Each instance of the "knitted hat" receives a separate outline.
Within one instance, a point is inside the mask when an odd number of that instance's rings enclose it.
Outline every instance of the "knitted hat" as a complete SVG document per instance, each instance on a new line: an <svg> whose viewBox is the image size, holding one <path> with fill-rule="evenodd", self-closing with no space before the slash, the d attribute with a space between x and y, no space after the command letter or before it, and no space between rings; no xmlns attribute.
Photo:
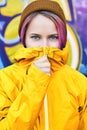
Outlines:
<svg viewBox="0 0 87 130"><path fill-rule="evenodd" d="M66 27L66 21L65 16L62 9L58 3L59 2L55 2L50 0L37 0L32 2L23 10L23 11L21 15L21 17L19 25L19 36L20 34L21 28L23 24L23 23L28 16L29 15L34 12L39 11L45 10L48 11L52 12L60 17L63 22L65 25Z"/></svg>

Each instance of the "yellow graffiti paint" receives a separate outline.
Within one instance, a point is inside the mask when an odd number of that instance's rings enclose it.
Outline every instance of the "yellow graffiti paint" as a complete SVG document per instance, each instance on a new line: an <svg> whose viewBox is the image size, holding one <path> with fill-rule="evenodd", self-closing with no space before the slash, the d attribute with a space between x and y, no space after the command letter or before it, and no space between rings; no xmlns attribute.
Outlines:
<svg viewBox="0 0 87 130"><path fill-rule="evenodd" d="M6 16L10 16L8 17L13 16L17 14L21 13L22 9L22 1L20 0L7 0L7 5L5 7L1 8L1 14Z"/></svg>
<svg viewBox="0 0 87 130"><path fill-rule="evenodd" d="M18 35L18 27L20 19L20 16L18 16L16 17L8 23L7 27L6 27L4 36L6 40L7 39L10 40L16 38Z"/></svg>
<svg viewBox="0 0 87 130"><path fill-rule="evenodd" d="M20 43L14 46L9 48L10 47L5 47L6 55L7 53L9 60L12 62L10 63L14 63L14 61L13 57L15 54L17 50L20 50L18 49L22 47L22 44Z"/></svg>
<svg viewBox="0 0 87 130"><path fill-rule="evenodd" d="M72 68L79 69L79 65L82 59L81 53L82 53L81 47L82 49L80 42L79 37L78 39L78 34L74 32L76 31L72 30L74 29L72 28L68 25L67 26L67 40L68 38L67 42L69 43L70 47L69 53L70 51L69 55L69 59L67 59L71 61L67 61L70 63L68 63Z"/></svg>

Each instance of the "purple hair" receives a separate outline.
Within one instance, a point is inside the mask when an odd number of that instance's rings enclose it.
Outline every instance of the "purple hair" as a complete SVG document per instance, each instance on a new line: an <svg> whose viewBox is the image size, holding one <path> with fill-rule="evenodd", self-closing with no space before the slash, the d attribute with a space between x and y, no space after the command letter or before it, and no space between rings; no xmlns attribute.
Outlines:
<svg viewBox="0 0 87 130"><path fill-rule="evenodd" d="M45 11L37 11L39 12L35 12L31 14L27 17L23 23L22 28L21 26L20 37L21 41L24 45L26 47L25 43L25 39L26 31L28 26L32 20L36 15L41 14L47 17L53 21L59 34L59 48L61 49L65 47L67 38L67 31L66 27L61 19L55 14L51 12Z"/></svg>

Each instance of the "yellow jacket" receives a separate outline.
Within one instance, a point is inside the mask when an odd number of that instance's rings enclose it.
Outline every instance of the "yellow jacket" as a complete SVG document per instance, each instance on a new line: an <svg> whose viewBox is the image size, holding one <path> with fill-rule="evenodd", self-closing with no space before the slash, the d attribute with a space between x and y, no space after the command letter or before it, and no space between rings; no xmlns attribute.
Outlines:
<svg viewBox="0 0 87 130"><path fill-rule="evenodd" d="M33 65L33 61L44 55L44 52L42 48L24 48L19 51L15 57L15 64L1 70L0 73L0 130L87 130L87 81L86 77L81 74L67 65L65 65L68 56L66 48L62 50L57 49L53 48L49 47L51 48L44 48L45 52L48 56L48 58L51 64L51 76L49 76L43 72ZM46 96L46 100L45 102L45 98Z"/></svg>

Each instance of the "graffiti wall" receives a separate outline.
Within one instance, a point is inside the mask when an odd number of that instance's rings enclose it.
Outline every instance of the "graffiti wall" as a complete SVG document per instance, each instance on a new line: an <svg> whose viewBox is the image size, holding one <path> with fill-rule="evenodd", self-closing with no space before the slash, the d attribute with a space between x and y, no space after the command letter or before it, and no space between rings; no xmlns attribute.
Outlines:
<svg viewBox="0 0 87 130"><path fill-rule="evenodd" d="M67 22L67 44L69 47L69 52L70 50L69 57L67 63L68 64L73 68L76 69L82 73L87 76L87 59L86 61L87 53L87 29L86 31L87 25L87 4L86 0L80 0L82 1L76 0L56 0L54 1L58 1L64 10ZM23 10L28 3L32 1L33 0L0 0L0 69L1 69L5 67L14 63L13 58L14 55L19 48L23 46L22 45L18 36L18 27L22 10Z"/></svg>
<svg viewBox="0 0 87 130"><path fill-rule="evenodd" d="M12 57L17 49L18 49L20 45L19 40L20 42L18 35L18 31L17 31L18 29L19 21L22 8L22 4L21 0L16 0L18 1L12 0L0 0L0 69L5 67L13 63Z"/></svg>
<svg viewBox="0 0 87 130"><path fill-rule="evenodd" d="M80 55L81 55L82 59L80 63L79 71L86 75L87 77L87 0L83 0L79 1L80 0L74 0L75 6L74 6L76 11L76 15L77 17L74 23L74 26L78 33L80 40L81 40L82 52Z"/></svg>

